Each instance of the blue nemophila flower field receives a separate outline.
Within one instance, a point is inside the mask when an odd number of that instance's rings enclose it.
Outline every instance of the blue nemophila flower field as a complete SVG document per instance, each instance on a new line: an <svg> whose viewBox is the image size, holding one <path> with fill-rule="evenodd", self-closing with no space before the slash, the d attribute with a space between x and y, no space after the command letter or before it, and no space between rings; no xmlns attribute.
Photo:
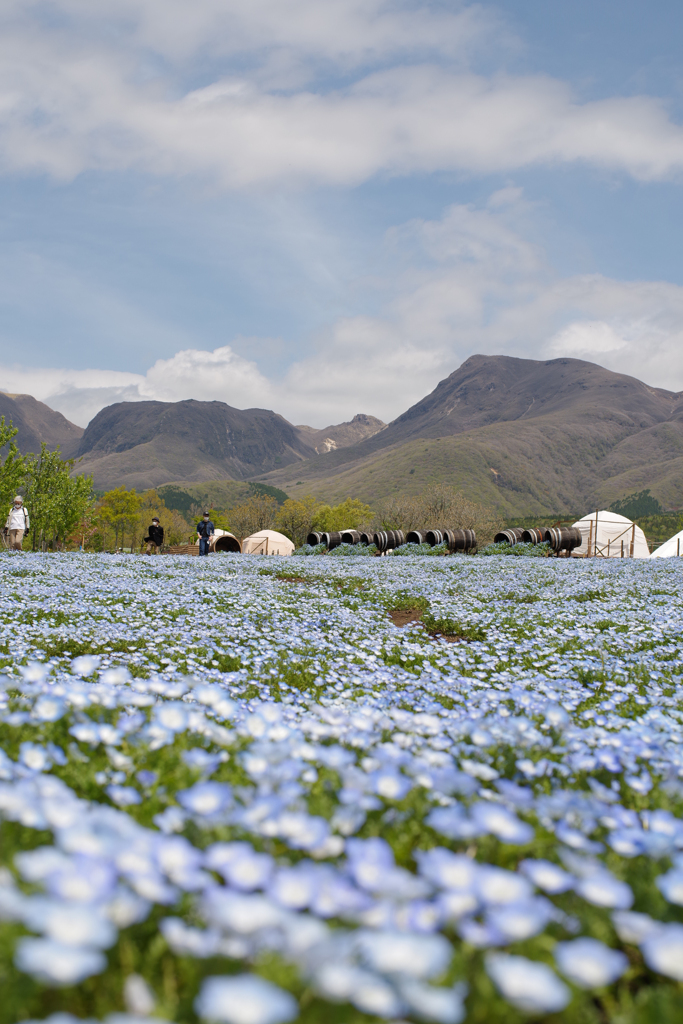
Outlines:
<svg viewBox="0 0 683 1024"><path fill-rule="evenodd" d="M683 1000L683 573L676 559L660 562L489 558L283 559L222 555L207 559L66 555L0 556L0 1022L97 1020L131 1024L150 1015L179 1022L348 1024L372 1019L513 1024L531 1015L550 1022L642 1024L678 1020Z"/></svg>

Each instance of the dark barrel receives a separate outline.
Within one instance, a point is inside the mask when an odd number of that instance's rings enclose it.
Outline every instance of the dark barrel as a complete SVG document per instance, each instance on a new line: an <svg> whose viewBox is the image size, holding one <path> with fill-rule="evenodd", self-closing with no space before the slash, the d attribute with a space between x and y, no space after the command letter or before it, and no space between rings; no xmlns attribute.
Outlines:
<svg viewBox="0 0 683 1024"><path fill-rule="evenodd" d="M353 545L355 545L361 542L361 535L359 531L353 530L342 531L342 543Z"/></svg>
<svg viewBox="0 0 683 1024"><path fill-rule="evenodd" d="M317 532L312 532L308 534L306 543L311 546L316 546L323 542L325 534Z"/></svg>
<svg viewBox="0 0 683 1024"><path fill-rule="evenodd" d="M374 539L375 535L374 531L361 531L359 535L360 543L369 545L374 543Z"/></svg>
<svg viewBox="0 0 683 1024"><path fill-rule="evenodd" d="M575 548L581 546L582 540L581 532L578 528L572 527L567 528L554 527L545 529L544 538L555 552L566 551L571 551Z"/></svg>
<svg viewBox="0 0 683 1024"><path fill-rule="evenodd" d="M402 531L397 530L395 531L383 531L375 533L373 537L373 542L381 553L402 545L405 543L405 537Z"/></svg>
<svg viewBox="0 0 683 1024"><path fill-rule="evenodd" d="M331 550L342 543L342 535L340 531L335 531L322 534L322 542L325 543L327 548Z"/></svg>
<svg viewBox="0 0 683 1024"><path fill-rule="evenodd" d="M531 528L524 530L522 536L522 541L525 543L530 543L535 545L545 541L545 535L546 531L545 528Z"/></svg>
<svg viewBox="0 0 683 1024"><path fill-rule="evenodd" d="M425 537L426 543L432 546L438 545L442 543L444 539L444 531L438 530L430 530L426 532Z"/></svg>
<svg viewBox="0 0 683 1024"><path fill-rule="evenodd" d="M494 535L494 543L507 543L511 545L517 544L522 540L524 532L524 528L508 528Z"/></svg>
<svg viewBox="0 0 683 1024"><path fill-rule="evenodd" d="M421 544L426 542L426 531L418 531L414 530L407 533L406 543L410 543Z"/></svg>
<svg viewBox="0 0 683 1024"><path fill-rule="evenodd" d="M442 540L447 543L449 551L468 551L477 548L477 540L475 531L470 529L458 529L456 530L445 530L441 531Z"/></svg>
<svg viewBox="0 0 683 1024"><path fill-rule="evenodd" d="M236 537L231 534L226 534L216 538L210 545L210 552L234 552L241 553L241 543Z"/></svg>

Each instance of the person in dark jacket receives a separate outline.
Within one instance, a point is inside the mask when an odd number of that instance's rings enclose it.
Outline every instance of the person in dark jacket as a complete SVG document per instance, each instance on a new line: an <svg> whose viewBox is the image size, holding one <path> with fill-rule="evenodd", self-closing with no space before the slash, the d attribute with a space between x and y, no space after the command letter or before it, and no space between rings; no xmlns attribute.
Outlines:
<svg viewBox="0 0 683 1024"><path fill-rule="evenodd" d="M215 528L213 523L210 519L208 512L204 512L202 520L197 525L197 532L199 539L199 555L208 556L211 539L215 532Z"/></svg>
<svg viewBox="0 0 683 1024"><path fill-rule="evenodd" d="M164 531L161 525L158 517L154 517L148 531L148 536L143 539L147 544L146 555L154 554L158 554L164 540Z"/></svg>

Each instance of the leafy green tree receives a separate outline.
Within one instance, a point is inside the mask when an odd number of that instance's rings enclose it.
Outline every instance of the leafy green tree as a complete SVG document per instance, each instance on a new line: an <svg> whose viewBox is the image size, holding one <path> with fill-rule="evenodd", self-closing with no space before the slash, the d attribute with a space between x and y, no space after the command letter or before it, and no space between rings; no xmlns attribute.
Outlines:
<svg viewBox="0 0 683 1024"><path fill-rule="evenodd" d="M313 520L316 513L321 508L321 501L309 495L299 499L290 498L284 501L278 513L276 521L277 529L286 535L299 547L304 544L308 535L313 528Z"/></svg>
<svg viewBox="0 0 683 1024"><path fill-rule="evenodd" d="M373 514L371 508L357 499L347 498L344 502L336 506L322 505L313 516L313 529L323 532L328 532L349 529L356 529L370 522Z"/></svg>
<svg viewBox="0 0 683 1024"><path fill-rule="evenodd" d="M60 540L63 544L67 537L75 531L79 523L86 521L94 506L94 500L92 492L92 477L80 475L72 476L67 472L63 472L59 480L55 505L55 519L52 525L55 541Z"/></svg>
<svg viewBox="0 0 683 1024"><path fill-rule="evenodd" d="M18 431L10 422L6 425L4 415L0 419L0 452L7 447L4 459L0 464L0 515L2 519L0 526L4 526L4 521L15 494L22 489L25 484L26 474L26 464L14 441Z"/></svg>
<svg viewBox="0 0 683 1024"><path fill-rule="evenodd" d="M609 507L610 511L617 513L633 520L641 517L662 514L664 511L659 500L652 496L649 488L639 492L635 492L613 503Z"/></svg>
<svg viewBox="0 0 683 1024"><path fill-rule="evenodd" d="M131 548L133 544L133 533L140 520L140 512L141 498L134 489L128 489L121 486L105 493L98 504L98 520L105 530L108 525L113 529L115 537L114 542L114 548L123 547L126 531L131 533ZM121 540L119 545L119 536Z"/></svg>
<svg viewBox="0 0 683 1024"><path fill-rule="evenodd" d="M32 549L43 548L49 544L54 548L60 548L92 506L92 478L81 475L71 476L75 460L63 460L59 448L51 452L43 442L40 455L30 454L25 457L26 477L26 503L31 519Z"/></svg>

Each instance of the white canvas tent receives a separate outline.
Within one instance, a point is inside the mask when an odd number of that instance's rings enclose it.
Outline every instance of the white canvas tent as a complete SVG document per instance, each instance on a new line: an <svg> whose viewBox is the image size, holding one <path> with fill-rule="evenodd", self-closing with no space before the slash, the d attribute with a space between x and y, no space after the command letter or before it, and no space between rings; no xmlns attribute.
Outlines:
<svg viewBox="0 0 683 1024"><path fill-rule="evenodd" d="M294 543L281 533L270 530L263 530L246 538L242 543L242 553L247 554L282 555L291 555L295 548Z"/></svg>
<svg viewBox="0 0 683 1024"><path fill-rule="evenodd" d="M653 552L651 557L674 557L683 555L683 531L680 531L666 541L658 548Z"/></svg>
<svg viewBox="0 0 683 1024"><path fill-rule="evenodd" d="M572 556L621 557L649 558L650 554L645 536L641 528L625 517L606 510L596 510L572 525L582 532L582 544L572 552Z"/></svg>

